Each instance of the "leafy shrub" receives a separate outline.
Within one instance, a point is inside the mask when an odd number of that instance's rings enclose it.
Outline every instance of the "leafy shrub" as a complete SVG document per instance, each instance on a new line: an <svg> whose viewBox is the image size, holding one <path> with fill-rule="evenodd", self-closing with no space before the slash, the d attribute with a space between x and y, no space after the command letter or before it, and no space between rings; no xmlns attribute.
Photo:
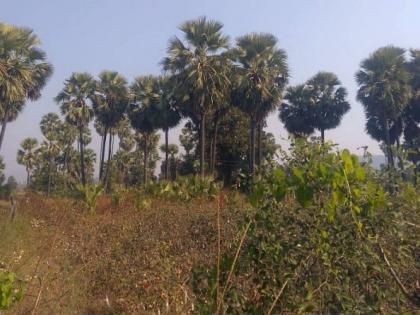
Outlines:
<svg viewBox="0 0 420 315"><path fill-rule="evenodd" d="M418 275L418 230L401 224L401 219L417 222L420 202L416 201L411 213L394 202L401 199L394 196L390 197L373 175L373 170L360 164L357 158L346 150L334 152L332 146L315 143L298 143L292 149L291 155L285 156L285 164L257 182L250 196L250 202L255 208L255 213L249 217L237 245L223 255L219 264L210 268L197 267L193 276L192 285L198 297L200 313L259 314L312 312L317 313L382 313L400 313L409 310L419 302L414 285L413 273ZM398 274L406 276L402 289L397 282ZM397 269L394 276L391 271Z"/></svg>
<svg viewBox="0 0 420 315"><path fill-rule="evenodd" d="M8 309L11 305L21 300L22 296L22 292L21 288L17 284L15 278L15 274L11 272L0 270L0 310Z"/></svg>
<svg viewBox="0 0 420 315"><path fill-rule="evenodd" d="M187 176L178 178L176 181L163 181L151 183L145 187L145 195L185 201L188 201L195 198L210 198L214 197L219 193L222 186L221 183L216 182L210 177L201 178L200 176Z"/></svg>
<svg viewBox="0 0 420 315"><path fill-rule="evenodd" d="M98 198L100 197L104 190L104 187L100 184L88 184L84 185L77 185L76 188L76 197L80 200L81 200L86 209L90 212L95 212L96 210L96 206Z"/></svg>

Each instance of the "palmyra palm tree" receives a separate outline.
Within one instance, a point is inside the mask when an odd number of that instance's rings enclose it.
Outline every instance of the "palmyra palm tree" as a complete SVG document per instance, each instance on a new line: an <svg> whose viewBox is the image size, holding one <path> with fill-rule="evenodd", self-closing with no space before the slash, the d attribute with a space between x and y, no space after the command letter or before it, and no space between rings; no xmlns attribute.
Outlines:
<svg viewBox="0 0 420 315"><path fill-rule="evenodd" d="M147 169L149 158L148 154L149 144L149 139L158 128L157 112L156 111L157 105L160 101L160 89L158 79L157 77L151 75L147 76L141 76L136 78L130 87L130 103L128 111L128 114L133 128L142 135L144 142L144 168L143 181L145 185L148 183L148 173Z"/></svg>
<svg viewBox="0 0 420 315"><path fill-rule="evenodd" d="M313 120L312 124L314 128L320 131L322 143L325 139L325 130L336 128L340 123L343 115L349 111L350 105L346 99L347 95L347 91L341 84L337 77L334 73L326 72L319 72L305 84L310 91L310 104L313 115Z"/></svg>
<svg viewBox="0 0 420 315"><path fill-rule="evenodd" d="M259 131L258 142L258 163L261 167L261 129L268 114L275 109L280 102L283 90L288 80L288 70L286 54L284 50L277 48L277 40L273 35L262 33L260 34L252 33L237 38L235 47L232 52L238 67L233 96L233 103L250 116L250 159L249 169L251 177L254 175L255 161L255 133L257 126Z"/></svg>
<svg viewBox="0 0 420 315"><path fill-rule="evenodd" d="M41 89L45 86L47 80L52 73L52 67L49 63L45 62L46 56L44 52L38 48L40 42L37 36L33 34L32 30L28 28L21 28L6 24L0 22L0 40L1 44L0 55L0 122L2 126L0 133L0 149L3 142L7 123L15 119L23 107L26 99L35 100L39 98Z"/></svg>
<svg viewBox="0 0 420 315"><path fill-rule="evenodd" d="M176 84L176 91L183 103L179 104L181 112L199 124L200 134L199 140L200 152L200 173L203 178L205 174L205 131L206 119L211 112L220 104L224 103L229 90L230 82L228 75L230 67L228 59L224 56L223 51L228 48L228 37L222 34L223 24L218 22L201 17L201 18L184 22L179 28L183 33L183 41L177 37L170 40L168 51L168 56L163 61L164 70L169 71L174 77Z"/></svg>
<svg viewBox="0 0 420 315"><path fill-rule="evenodd" d="M304 84L288 87L284 96L284 101L279 108L279 118L283 123L287 131L295 136L302 137L306 137L314 132L312 112L308 101L310 97L308 89L306 89Z"/></svg>
<svg viewBox="0 0 420 315"><path fill-rule="evenodd" d="M387 46L378 49L366 59L361 62L361 68L356 74L356 80L359 86L357 97L364 107L367 120L376 118L384 132L384 140L386 148L386 153L388 165L394 167L394 160L391 145L391 126L401 115L411 99L410 73L407 68L404 49L392 46Z"/></svg>
<svg viewBox="0 0 420 315"><path fill-rule="evenodd" d="M42 117L40 124L40 129L46 140L44 144L45 150L48 162L48 171L47 192L47 196L51 195L50 194L51 188L51 178L56 158L57 158L60 152L59 139L59 131L62 127L62 123L59 116L55 113L48 113Z"/></svg>
<svg viewBox="0 0 420 315"><path fill-rule="evenodd" d="M31 173L35 164L37 157L36 152L36 148L38 144L38 142L36 138L27 138L22 141L20 145L22 147L18 150L17 155L17 163L25 166L26 171L27 175L27 179L26 184L28 188L30 184Z"/></svg>
<svg viewBox="0 0 420 315"><path fill-rule="evenodd" d="M87 73L73 73L70 78L65 81L65 85L62 91L55 97L55 101L60 104L62 113L66 118L67 121L77 127L79 134L80 162L80 166L81 180L83 185L86 185L85 166L84 147L85 143L84 138L84 132L93 116L93 109L89 101L94 91L95 86L94 81L91 75Z"/></svg>
<svg viewBox="0 0 420 315"><path fill-rule="evenodd" d="M123 118L128 105L127 82L123 76L114 71L104 71L99 74L99 80L96 85L95 93L91 97L97 121L99 122L102 127L102 140L100 158L99 178L103 180L103 174L105 155L105 151L107 136L109 134L108 151L108 159L106 175L108 175L104 177L108 178L109 168L112 151L112 138L116 131L114 130Z"/></svg>
<svg viewBox="0 0 420 315"><path fill-rule="evenodd" d="M165 171L164 176L167 181L169 178L169 151L168 147L169 143L169 129L176 127L179 123L181 119L181 115L177 110L175 106L176 102L176 98L174 97L173 82L169 78L165 77L158 78L158 83L160 87L160 100L155 105L158 126L164 131L165 137L165 148L167 148L163 151L165 154Z"/></svg>

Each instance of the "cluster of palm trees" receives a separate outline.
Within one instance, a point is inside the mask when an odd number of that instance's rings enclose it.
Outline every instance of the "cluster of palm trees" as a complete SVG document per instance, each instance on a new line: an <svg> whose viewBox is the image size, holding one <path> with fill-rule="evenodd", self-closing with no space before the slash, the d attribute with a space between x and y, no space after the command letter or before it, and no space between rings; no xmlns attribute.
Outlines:
<svg viewBox="0 0 420 315"><path fill-rule="evenodd" d="M160 76L150 75L136 77L131 84L118 72L104 71L96 78L87 73L74 73L65 81L63 89L55 98L65 119L61 122L57 114L48 114L43 120L41 127L45 140L42 145L45 156L43 160L50 170L56 169L53 162L58 156L77 157L79 163L76 172L83 185L93 174L86 174L86 163L94 164L86 156L86 146L90 140L89 127L92 120L102 140L99 158L99 178L108 187L115 167L126 177L130 175L132 160L142 166L142 181L147 184L157 157L157 129L165 133L163 178L168 179L170 175L169 155L173 158L168 138L169 129L176 127L184 117L195 132L181 135L180 139L187 151L185 156L199 159L199 175L214 175L219 159L219 142L225 135L220 135L219 130L226 119L243 115L247 121L249 133L247 147L248 170L251 177L263 167L263 127L269 114L278 109L280 119L289 133L296 137L306 137L318 130L324 142L326 130L336 128L350 108L346 90L334 73L319 72L303 84L288 87L289 72L286 52L278 46L277 39L271 34L253 33L238 37L232 45L221 23L203 17L188 21L180 25L181 36L172 38L169 43L166 56L161 63L164 74ZM359 86L358 99L364 106L367 118L366 130L375 139L384 143L389 165L394 165L392 144L400 145L400 138L404 135L404 145L418 151L412 156L419 157L420 52L413 50L408 60L403 49L389 46L379 49L361 63L356 79ZM45 55L37 46L39 42L30 30L0 24L0 111L3 135L6 123L15 118L26 99L36 99L51 72L51 66L45 62ZM33 167L35 140L24 140L17 159L28 169L28 183ZM114 135L119 137L119 150L114 154ZM70 152L76 139L77 150ZM94 160L94 153L89 150L89 158ZM63 161L63 171L70 167ZM72 136L59 136L66 131Z"/></svg>
<svg viewBox="0 0 420 315"><path fill-rule="evenodd" d="M376 140L384 143L388 166L394 167L395 154L391 146L395 145L399 149L402 136L404 136L404 147L409 151L409 156L413 162L418 163L420 154L420 50L411 50L409 59L404 49L388 45L377 50L368 58L362 61L360 70L356 75L356 80L359 86L357 97L364 107L366 116L366 132Z"/></svg>

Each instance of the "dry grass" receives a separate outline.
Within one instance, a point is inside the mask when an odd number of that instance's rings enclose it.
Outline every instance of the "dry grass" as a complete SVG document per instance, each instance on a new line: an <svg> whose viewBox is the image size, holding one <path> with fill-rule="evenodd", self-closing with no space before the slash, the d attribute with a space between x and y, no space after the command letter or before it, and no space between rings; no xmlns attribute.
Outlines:
<svg viewBox="0 0 420 315"><path fill-rule="evenodd" d="M189 285L191 270L195 265L215 263L217 258L217 202L202 199L183 203L153 199L151 205L137 210L130 199L126 199L118 206L113 206L109 198L103 197L99 200L96 215L83 212L74 200L63 198L47 198L34 194L21 196L17 219L11 224L4 215L0 218L0 238L5 246L0 246L0 261L17 274L26 287L23 301L5 314L120 314L190 314L194 308L194 298ZM243 203L240 199L232 206L221 205L221 238L223 247L236 235L236 226L243 214Z"/></svg>

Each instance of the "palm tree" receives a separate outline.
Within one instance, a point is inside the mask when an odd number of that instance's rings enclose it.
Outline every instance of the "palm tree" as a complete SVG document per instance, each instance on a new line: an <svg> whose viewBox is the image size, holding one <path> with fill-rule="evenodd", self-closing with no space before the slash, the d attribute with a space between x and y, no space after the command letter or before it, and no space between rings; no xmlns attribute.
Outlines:
<svg viewBox="0 0 420 315"><path fill-rule="evenodd" d="M38 142L36 138L27 138L22 141L20 145L21 149L18 150L17 155L17 163L25 166L27 174L27 182L26 184L28 188L30 184L30 177L37 158L36 152L36 148L38 144Z"/></svg>
<svg viewBox="0 0 420 315"><path fill-rule="evenodd" d="M95 86L92 76L87 73L73 73L70 78L66 80L62 91L55 97L55 101L60 104L62 114L65 115L67 122L77 127L79 134L80 162L81 181L83 185L86 185L84 147L84 132L93 116L93 110L89 100L93 94Z"/></svg>
<svg viewBox="0 0 420 315"><path fill-rule="evenodd" d="M287 88L282 105L279 108L279 117L288 132L296 136L302 137L306 137L314 132L313 117L309 103L310 95L308 90L304 84L303 84Z"/></svg>
<svg viewBox="0 0 420 315"><path fill-rule="evenodd" d="M40 41L30 28L19 28L8 24L0 23L0 40L1 44L0 55L0 122L2 126L0 133L0 149L3 142L7 123L15 119L21 110L26 99L35 100L41 96L40 92L45 85L52 72L52 67L49 63L45 62L46 56L44 52L38 48Z"/></svg>
<svg viewBox="0 0 420 315"><path fill-rule="evenodd" d="M223 24L203 17L196 20L190 20L185 22L179 27L183 34L183 40L176 37L170 40L168 51L168 57L163 60L164 70L171 72L176 83L176 91L183 103L179 105L182 112L196 122L198 122L200 131L200 173L203 178L205 174L205 129L207 116L219 105L224 103L229 90L230 82L228 76L229 68L229 62L222 52L228 48L228 37L222 34Z"/></svg>
<svg viewBox="0 0 420 315"><path fill-rule="evenodd" d="M50 194L51 188L51 178L52 172L54 165L55 160L60 152L60 148L58 143L59 139L59 131L62 127L62 123L59 116L55 113L48 113L42 117L40 124L40 128L42 133L46 139L45 145L45 151L47 156L48 162L48 171L47 192L47 196L51 195Z"/></svg>
<svg viewBox="0 0 420 315"><path fill-rule="evenodd" d="M144 179L143 179L145 186L148 182L148 173L147 168L149 159L148 152L150 139L157 128L158 130L158 122L156 109L161 97L160 94L159 81L157 77L149 75L150 76L141 76L136 78L130 88L130 99L131 99L128 111L129 118L134 129L141 134L144 141L143 145L144 155L143 154L144 162Z"/></svg>
<svg viewBox="0 0 420 315"><path fill-rule="evenodd" d="M68 122L63 121L57 135L58 139L58 145L62 153L61 160L62 172L65 179L64 183L67 188L71 174L71 166L70 164L72 151L74 150L73 145L77 138L78 131L76 127Z"/></svg>
<svg viewBox="0 0 420 315"><path fill-rule="evenodd" d="M273 35L262 33L261 34L252 33L237 38L235 48L232 52L235 59L238 65L237 77L233 95L234 104L250 116L250 162L249 167L250 175L254 176L255 158L255 132L258 127L258 160L259 168L261 165L261 130L268 114L276 108L280 101L283 90L288 80L288 75L287 57L284 50L277 48L277 40Z"/></svg>
<svg viewBox="0 0 420 315"><path fill-rule="evenodd" d="M108 152L108 161L106 175L110 172L108 170L112 153L112 134L115 134L115 129L123 118L127 108L128 102L127 87L127 83L126 79L115 71L104 71L99 74L99 80L96 85L95 93L92 97L93 108L98 122L99 122L102 127L101 132L102 139L100 159L100 171L99 178L103 180L103 169L105 157L105 150L107 135L109 135ZM108 176L105 177L107 181Z"/></svg>
<svg viewBox="0 0 420 315"><path fill-rule="evenodd" d="M390 125L399 118L408 104L411 97L410 74L407 69L404 49L392 46L387 46L378 49L366 59L361 62L361 68L356 74L356 80L359 86L357 97L364 107L366 116L368 120L373 118L378 120L384 132L384 142L385 142L388 165L394 167L394 160L391 145Z"/></svg>
<svg viewBox="0 0 420 315"><path fill-rule="evenodd" d="M173 82L169 78L165 77L158 78L158 83L160 87L160 100L156 104L156 113L159 127L163 129L165 136L165 150L162 151L165 153L165 171L164 175L166 180L170 179L169 178L169 151L168 147L169 141L169 129L176 127L179 123L181 119L181 114L175 109L176 98L174 97L173 86Z"/></svg>
<svg viewBox="0 0 420 315"><path fill-rule="evenodd" d="M325 139L325 130L336 128L339 125L344 114L348 112L350 108L350 104L346 101L347 93L344 87L342 87L340 82L335 74L328 72L319 72L306 83L307 87L310 91L310 96L311 110L313 113L313 127L320 131L322 143Z"/></svg>

